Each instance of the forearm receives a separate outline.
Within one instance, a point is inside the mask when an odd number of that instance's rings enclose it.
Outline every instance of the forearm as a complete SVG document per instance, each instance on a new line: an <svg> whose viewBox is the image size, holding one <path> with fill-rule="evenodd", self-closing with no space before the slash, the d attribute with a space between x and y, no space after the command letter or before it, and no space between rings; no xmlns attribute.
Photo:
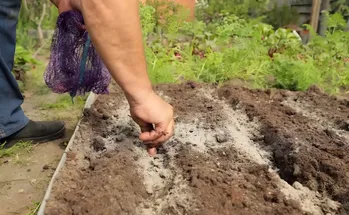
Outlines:
<svg viewBox="0 0 349 215"><path fill-rule="evenodd" d="M95 47L112 76L124 91L128 99L132 102L136 102L147 94L152 93L152 89L147 72L139 16L139 0L81 0L81 11L83 14L86 26Z"/></svg>

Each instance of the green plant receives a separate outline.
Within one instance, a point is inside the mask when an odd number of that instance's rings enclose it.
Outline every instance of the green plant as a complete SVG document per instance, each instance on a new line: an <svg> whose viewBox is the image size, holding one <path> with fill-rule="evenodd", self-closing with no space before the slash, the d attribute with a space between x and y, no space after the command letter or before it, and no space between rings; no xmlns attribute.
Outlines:
<svg viewBox="0 0 349 215"><path fill-rule="evenodd" d="M284 27L285 25L292 24L297 24L299 20L299 14L297 10L287 5L285 5L279 6L279 5L275 3L272 9L264 14L265 16L264 21L269 24L275 27L276 28Z"/></svg>
<svg viewBox="0 0 349 215"><path fill-rule="evenodd" d="M331 32L332 34L337 30L344 30L347 24L346 20L344 20L344 17L339 13L335 13L331 15L327 15L327 26Z"/></svg>
<svg viewBox="0 0 349 215"><path fill-rule="evenodd" d="M198 14L200 18L206 21L212 21L215 19L219 19L224 16L231 14L236 15L240 17L248 18L251 16L256 17L260 15L266 11L268 6L269 0L258 0L260 1L252 0L208 0L208 6L203 8L198 11Z"/></svg>
<svg viewBox="0 0 349 215"><path fill-rule="evenodd" d="M36 50L45 45L51 40L50 35L46 33L50 32L55 28L56 22L58 15L58 11L53 4L48 1L22 0L22 6L20 11L19 16L17 27L17 44L23 47L28 50L32 51Z"/></svg>
<svg viewBox="0 0 349 215"><path fill-rule="evenodd" d="M343 16L349 18L349 0L334 0L336 1L332 1L331 6L332 11L335 13L339 13Z"/></svg>
<svg viewBox="0 0 349 215"><path fill-rule="evenodd" d="M41 203L42 202L33 201L31 206L27 208L30 210L28 214L29 215L36 215L38 213Z"/></svg>
<svg viewBox="0 0 349 215"><path fill-rule="evenodd" d="M34 65L38 64L38 61L33 58L30 52L19 45L17 45L16 48L14 62L13 72L15 76L16 80L18 80L25 84L25 72L30 70Z"/></svg>
<svg viewBox="0 0 349 215"><path fill-rule="evenodd" d="M0 158L7 157L12 157L22 153L27 153L31 152L33 145L32 146L31 142L25 142L21 141L10 148L4 148L5 144L0 145Z"/></svg>
<svg viewBox="0 0 349 215"><path fill-rule="evenodd" d="M349 82L349 73L348 69L349 59L349 32L343 31L343 17L339 14L329 15L329 29L324 37L316 35L310 27L306 26L312 35L312 39L306 46L302 43L299 37L290 30L281 28L274 30L273 26L262 22L263 18L245 18L245 15L237 15L212 6L217 15L210 22L206 22L207 15L193 22L184 22L179 19L180 15L173 16L166 25L156 22L155 10L148 6L143 6L141 13L146 55L148 63L148 72L153 83L176 83L188 80L219 83L231 79L241 79L258 88L275 87L293 90L305 90L314 84L323 88L328 92L335 93L345 89Z"/></svg>

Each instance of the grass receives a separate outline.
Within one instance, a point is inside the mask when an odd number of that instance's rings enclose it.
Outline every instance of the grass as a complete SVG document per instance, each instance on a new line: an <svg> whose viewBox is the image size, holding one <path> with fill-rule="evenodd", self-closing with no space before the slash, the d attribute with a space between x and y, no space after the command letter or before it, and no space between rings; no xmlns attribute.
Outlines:
<svg viewBox="0 0 349 215"><path fill-rule="evenodd" d="M34 91L32 92L36 95L46 95L51 92L50 91L50 90L46 85L44 81L44 72L46 68L47 63L44 61L39 61L39 63L33 69L26 72L26 82L24 87L24 91Z"/></svg>
<svg viewBox="0 0 349 215"><path fill-rule="evenodd" d="M48 103L43 103L39 105L40 109L43 110L63 110L79 108L83 108L84 105L87 98L87 96L78 97L74 98L74 103L72 102L72 98L68 95L61 95L63 96L59 96L58 100L54 102Z"/></svg>
<svg viewBox="0 0 349 215"><path fill-rule="evenodd" d="M31 206L28 206L29 211L30 210L28 214L26 215L36 215L38 212L41 205L41 202L39 202L33 201Z"/></svg>
<svg viewBox="0 0 349 215"><path fill-rule="evenodd" d="M44 102L38 105L39 111L41 114L41 116L49 120L57 120L66 122L66 124L67 128L72 129L75 127L77 121L81 118L81 114L84 107L85 102L87 98L87 95L83 96L79 96L74 98L74 104L72 101L71 97L68 95L54 95L58 98L56 100L49 102Z"/></svg>
<svg viewBox="0 0 349 215"><path fill-rule="evenodd" d="M31 152L33 148L33 144L30 142L26 142L20 141L22 142L19 142L12 147L10 148L5 148L4 145L6 144L2 144L0 147L0 158L11 157L16 157L16 160L19 160L19 155L26 153L27 154Z"/></svg>

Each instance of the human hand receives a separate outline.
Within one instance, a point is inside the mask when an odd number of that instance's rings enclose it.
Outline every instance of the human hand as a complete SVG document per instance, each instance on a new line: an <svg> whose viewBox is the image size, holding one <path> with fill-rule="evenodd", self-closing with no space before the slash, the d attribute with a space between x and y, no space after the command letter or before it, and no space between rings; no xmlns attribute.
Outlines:
<svg viewBox="0 0 349 215"><path fill-rule="evenodd" d="M174 127L173 110L172 106L167 103L163 100L157 95L153 91L145 98L140 102L130 102L130 110L131 116L135 122L139 125L142 133L141 133L139 138L147 145L149 155L153 156L157 152L156 148L165 142L173 135L174 131Z"/></svg>

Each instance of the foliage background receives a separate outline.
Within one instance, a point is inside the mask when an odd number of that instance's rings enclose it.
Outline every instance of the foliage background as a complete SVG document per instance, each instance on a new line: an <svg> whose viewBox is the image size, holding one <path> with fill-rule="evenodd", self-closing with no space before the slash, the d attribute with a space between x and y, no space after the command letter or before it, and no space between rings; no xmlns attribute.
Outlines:
<svg viewBox="0 0 349 215"><path fill-rule="evenodd" d="M254 87L263 88L274 87L295 90L305 90L315 84L332 93L346 92L349 81L349 32L345 30L346 22L345 18L348 14L348 0L339 0L331 5L333 9L328 15L328 28L325 38L314 34L309 26L304 26L310 30L312 39L308 44L303 44L296 35L290 31L279 27L296 22L297 17L294 11L287 7L266 7L270 4L270 0L210 0L208 5L197 7L196 14L198 19L193 22L184 22L186 14L184 10L173 5L169 8L180 12L170 16L164 16L159 22L159 17L165 13L155 8L158 2L150 3L146 6L141 6L140 11L149 74L153 83L174 83L188 80L219 83L232 79L240 79ZM15 70L27 70L30 65L37 63L34 59L41 55L48 55L50 43L50 33L54 28L57 15L57 10L47 1L23 0L23 5L18 26L16 63Z"/></svg>

